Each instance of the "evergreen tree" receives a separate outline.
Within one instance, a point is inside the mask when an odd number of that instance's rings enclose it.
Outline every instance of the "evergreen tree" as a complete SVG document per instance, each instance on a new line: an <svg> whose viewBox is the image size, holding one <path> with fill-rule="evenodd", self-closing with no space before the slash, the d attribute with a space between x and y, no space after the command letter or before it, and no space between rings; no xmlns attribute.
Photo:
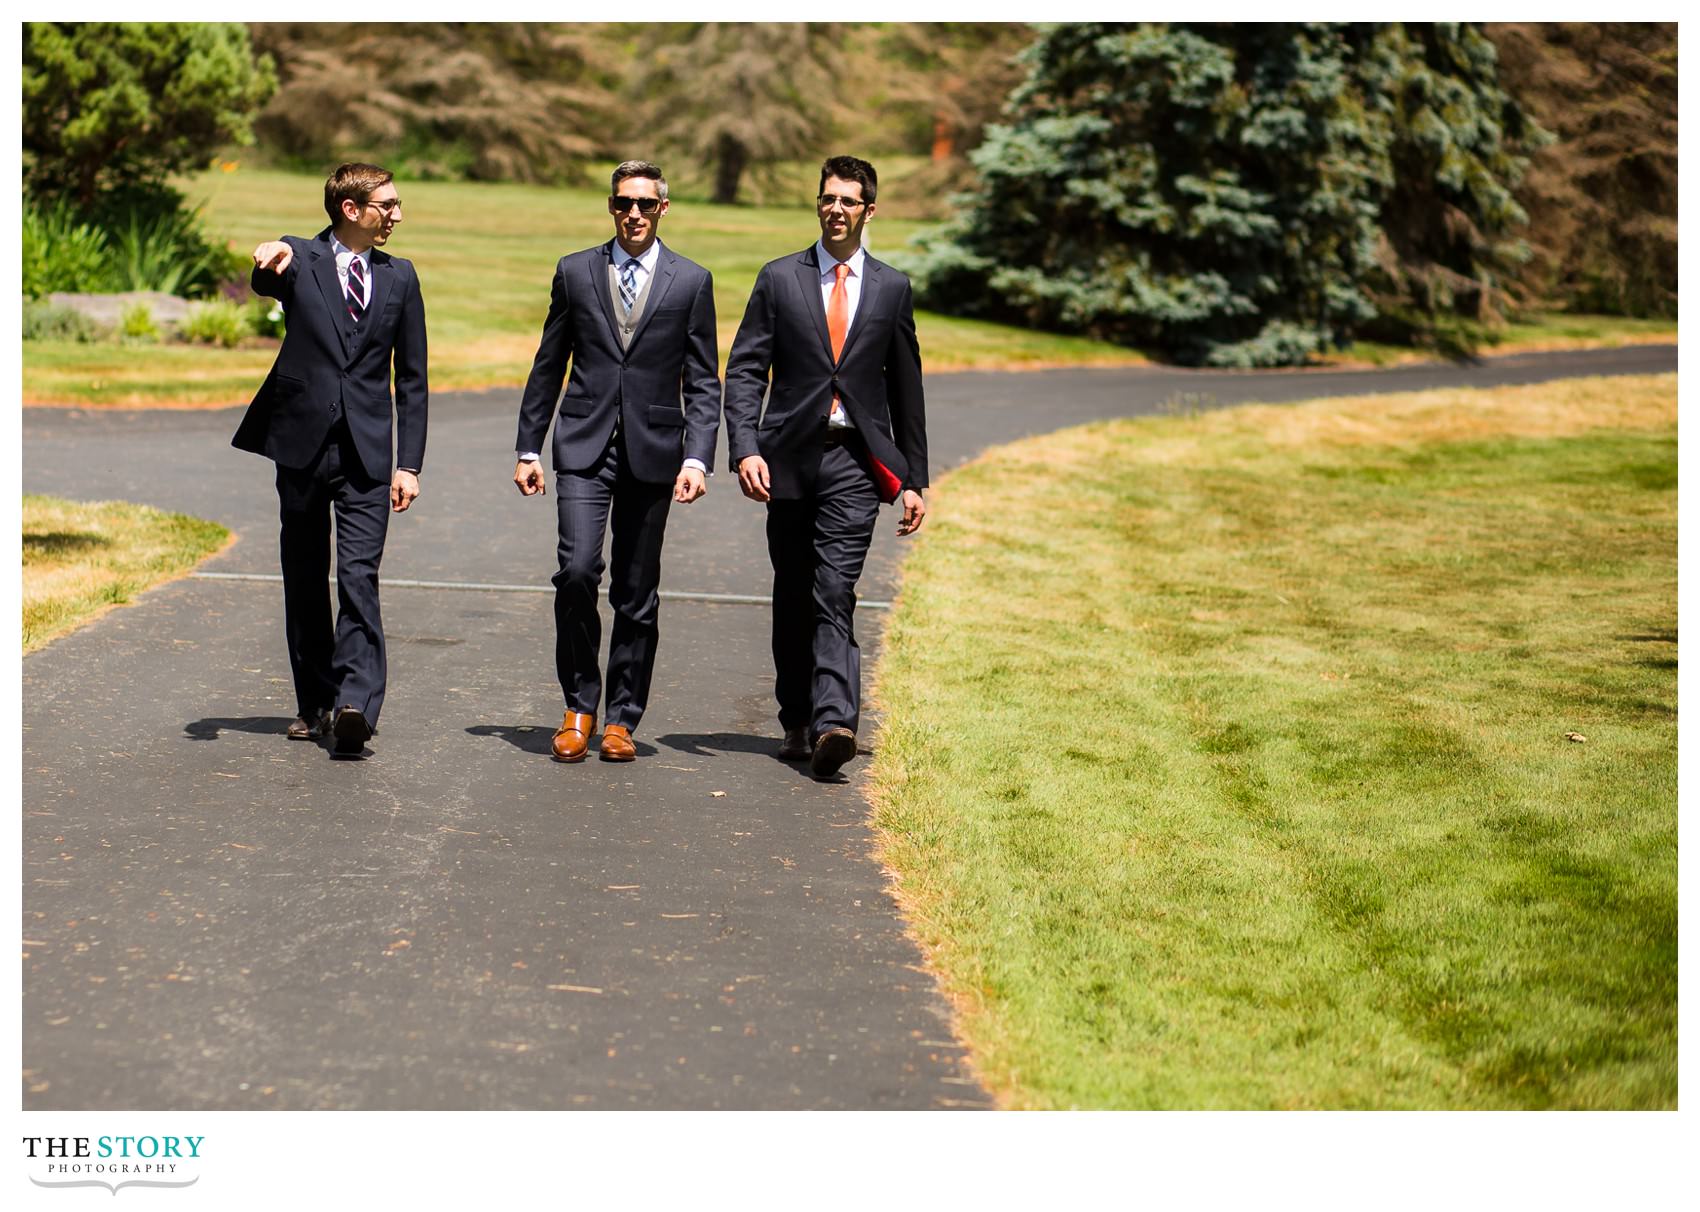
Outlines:
<svg viewBox="0 0 1700 1212"><path fill-rule="evenodd" d="M276 86L271 61L254 57L246 29L239 25L180 23L25 23L22 34L23 179L26 193L43 202L65 201L85 212L115 194L176 198L164 183L171 174L204 169L229 143L252 143L251 118Z"/></svg>
<svg viewBox="0 0 1700 1212"><path fill-rule="evenodd" d="M644 97L642 129L669 156L695 162L711 173L713 202L735 203L746 172L762 173L785 161L824 157L823 149L837 131L839 114L856 103L859 75L843 69L843 30L831 23L696 23L654 28L635 59L630 93Z"/></svg>
<svg viewBox="0 0 1700 1212"><path fill-rule="evenodd" d="M1677 315L1677 37L1675 24L1587 22L1487 25L1484 30L1499 52L1501 80L1535 120L1558 137L1536 154L1517 196L1529 214L1534 258L1518 276L1536 302L1550 302L1580 310L1643 316Z"/></svg>
<svg viewBox="0 0 1700 1212"><path fill-rule="evenodd" d="M297 23L254 26L256 40L276 58L283 85L257 121L261 138L287 160L321 169L343 158L377 159L399 172L418 177L549 182L575 177L586 158L611 152L617 107L613 84L623 63L608 45L609 28L540 23L399 23L380 25ZM359 87L350 88L350 63L359 63Z"/></svg>
<svg viewBox="0 0 1700 1212"><path fill-rule="evenodd" d="M925 300L934 307L1161 348L1182 362L1232 366L1289 365L1350 339L1378 313L1372 290L1411 316L1435 316L1462 303L1480 314L1502 262L1518 254L1504 235L1522 216L1509 192L1527 132L1517 110L1492 81L1492 46L1466 27L1326 24L1144 25L1053 25L1025 55L1029 74L972 158L981 182L914 265Z"/></svg>

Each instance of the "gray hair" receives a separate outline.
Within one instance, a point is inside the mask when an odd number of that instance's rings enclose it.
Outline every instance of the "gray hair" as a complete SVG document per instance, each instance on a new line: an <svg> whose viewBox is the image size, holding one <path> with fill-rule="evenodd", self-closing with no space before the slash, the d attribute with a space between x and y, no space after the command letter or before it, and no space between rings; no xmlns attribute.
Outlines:
<svg viewBox="0 0 1700 1212"><path fill-rule="evenodd" d="M668 187L667 182L660 169L652 163L642 160L628 160L623 162L614 170L611 180L611 194L617 194L619 184L622 180L632 177L640 177L656 181L659 198L664 201L668 199Z"/></svg>

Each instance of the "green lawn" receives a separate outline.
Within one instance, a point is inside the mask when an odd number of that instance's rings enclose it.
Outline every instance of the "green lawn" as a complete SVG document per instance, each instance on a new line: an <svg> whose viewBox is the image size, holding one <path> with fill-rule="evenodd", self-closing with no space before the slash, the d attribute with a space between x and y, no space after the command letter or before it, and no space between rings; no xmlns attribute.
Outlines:
<svg viewBox="0 0 1700 1212"><path fill-rule="evenodd" d="M207 556L225 547L232 537L226 528L213 522L123 502L75 502L27 493L22 499L22 651L29 652L82 625L151 586L186 573Z"/></svg>
<svg viewBox="0 0 1700 1212"><path fill-rule="evenodd" d="M402 182L404 221L387 248L419 265L427 309L433 387L448 389L523 384L547 310L550 279L558 257L610 238L613 224L605 205L606 191L518 185ZM23 346L25 402L107 404L238 403L252 396L274 357L272 350L30 343ZM794 205L782 207L720 207L701 202L678 200L663 223L661 238L714 273L721 359L725 359L757 272L767 260L807 247L820 234L805 192ZM184 183L191 201L204 202L208 226L243 250L283 233L312 236L324 225L321 177L240 168L231 174L216 170ZM928 370L1035 365L1127 365L1145 360L1133 351L1082 338L1037 333L923 312L916 317ZM877 254L900 249L923 224L881 214L869 226L869 247Z"/></svg>
<svg viewBox="0 0 1700 1212"><path fill-rule="evenodd" d="M1495 341L1482 347L1482 354L1613 347L1641 343L1677 343L1679 326L1675 320L1638 318L1555 312L1547 314L1530 314L1500 330ZM1364 341L1354 343L1330 361L1341 363L1365 363L1378 366L1430 359L1437 356L1431 351Z"/></svg>
<svg viewBox="0 0 1700 1212"><path fill-rule="evenodd" d="M989 1086L1012 1107L1670 1108L1677 1100L1676 380L1666 376L1345 400L1096 425L1006 446L943 478L909 560L876 681L886 718L872 774L883 858Z"/></svg>

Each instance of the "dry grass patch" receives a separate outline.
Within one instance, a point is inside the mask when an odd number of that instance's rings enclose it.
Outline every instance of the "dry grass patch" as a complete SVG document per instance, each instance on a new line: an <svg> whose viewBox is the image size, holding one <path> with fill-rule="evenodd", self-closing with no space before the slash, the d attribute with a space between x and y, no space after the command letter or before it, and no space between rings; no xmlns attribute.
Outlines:
<svg viewBox="0 0 1700 1212"><path fill-rule="evenodd" d="M213 522L123 502L78 502L26 494L22 501L22 550L23 652L28 653L157 584L186 573L207 556L224 548L232 540L229 530Z"/></svg>

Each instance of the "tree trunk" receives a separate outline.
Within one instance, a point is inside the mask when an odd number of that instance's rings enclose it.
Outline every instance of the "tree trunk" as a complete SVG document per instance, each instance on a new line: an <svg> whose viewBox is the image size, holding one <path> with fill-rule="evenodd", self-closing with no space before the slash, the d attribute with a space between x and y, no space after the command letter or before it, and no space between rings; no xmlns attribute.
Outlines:
<svg viewBox="0 0 1700 1212"><path fill-rule="evenodd" d="M740 181L748 161L748 149L732 136L722 135L717 142L715 158L715 179L712 200L719 204L731 204L736 202Z"/></svg>

